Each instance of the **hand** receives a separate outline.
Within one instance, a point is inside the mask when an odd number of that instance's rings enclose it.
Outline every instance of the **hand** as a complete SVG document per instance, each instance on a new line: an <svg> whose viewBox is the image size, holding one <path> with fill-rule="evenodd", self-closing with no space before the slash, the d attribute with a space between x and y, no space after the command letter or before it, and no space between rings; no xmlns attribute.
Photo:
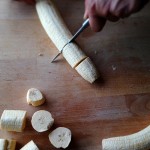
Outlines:
<svg viewBox="0 0 150 150"><path fill-rule="evenodd" d="M35 4L35 0L16 0L18 1L22 1L27 3L28 4Z"/></svg>
<svg viewBox="0 0 150 150"><path fill-rule="evenodd" d="M112 21L117 21L121 18L124 18L130 16L131 14L136 12L140 10L149 0L85 0L85 10L84 19L89 18L91 29L97 32L101 30L104 26L107 20Z"/></svg>

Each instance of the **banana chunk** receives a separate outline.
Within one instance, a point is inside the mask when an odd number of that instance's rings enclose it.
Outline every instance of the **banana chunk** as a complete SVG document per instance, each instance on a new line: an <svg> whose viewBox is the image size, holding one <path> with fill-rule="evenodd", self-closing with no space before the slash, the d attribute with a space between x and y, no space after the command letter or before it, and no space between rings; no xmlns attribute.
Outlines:
<svg viewBox="0 0 150 150"><path fill-rule="evenodd" d="M68 128L62 127L60 127L56 129L49 134L49 139L52 145L57 148L64 148L64 149L68 147L71 141L71 132Z"/></svg>
<svg viewBox="0 0 150 150"><path fill-rule="evenodd" d="M8 140L8 143L7 150L15 150L16 146L16 140Z"/></svg>
<svg viewBox="0 0 150 150"><path fill-rule="evenodd" d="M99 78L99 75L96 69L95 68L95 67L92 63L89 57L88 57L84 60L75 68L76 70L83 78L91 83L93 83L95 80Z"/></svg>
<svg viewBox="0 0 150 150"><path fill-rule="evenodd" d="M39 149L36 144L32 141L30 141L30 142L25 145L25 146L20 149L21 150L39 150Z"/></svg>
<svg viewBox="0 0 150 150"><path fill-rule="evenodd" d="M54 121L54 119L52 117L51 113L47 111L43 110L38 110L40 111L35 112L32 117L31 123L33 128L38 132L43 132L49 130L52 125L53 125Z"/></svg>
<svg viewBox="0 0 150 150"><path fill-rule="evenodd" d="M38 106L42 105L45 101L43 94L37 89L33 88L32 88L28 90L27 95L27 103L33 105L34 106Z"/></svg>
<svg viewBox="0 0 150 150"><path fill-rule="evenodd" d="M63 56L71 66L73 68L74 68L81 62L86 58L87 58L87 57L79 47L78 45L77 47L77 45L73 43L69 43L69 44L65 46L62 52Z"/></svg>
<svg viewBox="0 0 150 150"><path fill-rule="evenodd" d="M0 126L2 130L12 131L21 132L22 132L25 127L26 123L26 111L20 110L4 110L0 120Z"/></svg>
<svg viewBox="0 0 150 150"><path fill-rule="evenodd" d="M0 139L0 150L7 150L8 141L5 139Z"/></svg>
<svg viewBox="0 0 150 150"><path fill-rule="evenodd" d="M16 141L14 140L0 139L0 150L15 150L16 145Z"/></svg>

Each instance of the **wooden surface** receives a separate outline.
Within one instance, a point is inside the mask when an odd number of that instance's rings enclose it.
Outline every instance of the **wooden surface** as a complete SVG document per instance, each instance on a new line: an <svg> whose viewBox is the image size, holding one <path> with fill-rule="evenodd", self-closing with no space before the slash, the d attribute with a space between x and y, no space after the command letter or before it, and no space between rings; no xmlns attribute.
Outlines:
<svg viewBox="0 0 150 150"><path fill-rule="evenodd" d="M61 56L57 63L51 64L50 61L58 51L48 37L42 27L39 21L34 7L9 0L1 0L0 3L0 94L1 98L0 103L0 115L6 109L18 109L27 110L28 116L27 127L23 133L15 133L0 131L0 138L13 138L17 140L17 150L31 140L34 140L41 150L55 150L48 140L48 135L50 131L43 133L37 133L31 126L30 120L34 112L40 109L44 109L50 111L55 119L55 124L53 129L60 126L68 127L72 132L73 136L71 144L68 150L101 150L101 140L108 137L131 134L144 128L150 124L150 12L149 14L150 4L145 7L141 12L125 20L122 20L116 23L108 23L102 32L96 34L88 29L78 38L77 42L85 52L94 62L101 74L101 78L96 83L92 85L83 80L66 62ZM82 22L82 18L84 10L83 0L55 0L63 17L72 33L78 29ZM47 100L43 106L34 108L26 103L26 92L30 87L35 87L41 90L44 94ZM39 56L40 52L44 56Z"/></svg>

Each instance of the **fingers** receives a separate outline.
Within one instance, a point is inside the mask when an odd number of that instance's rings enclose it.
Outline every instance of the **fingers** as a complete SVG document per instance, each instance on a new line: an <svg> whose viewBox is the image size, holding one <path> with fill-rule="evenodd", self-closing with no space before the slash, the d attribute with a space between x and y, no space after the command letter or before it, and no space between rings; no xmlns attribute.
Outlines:
<svg viewBox="0 0 150 150"><path fill-rule="evenodd" d="M89 15L89 22L92 30L96 32L98 32L102 30L106 22L106 19L104 18L102 18L98 16L93 16Z"/></svg>
<svg viewBox="0 0 150 150"><path fill-rule="evenodd" d="M95 5L95 0L91 1L93 0L85 0L85 8L84 19L85 19L89 18L89 14L94 16L96 14L95 9L96 3Z"/></svg>
<svg viewBox="0 0 150 150"><path fill-rule="evenodd" d="M106 19L110 21L115 22L119 20L119 17L116 16L109 13L106 18Z"/></svg>
<svg viewBox="0 0 150 150"><path fill-rule="evenodd" d="M84 19L90 18L89 19L90 26L93 31L98 32L102 30L106 22L106 18L105 20L104 18L99 16L95 10L96 10L95 6L96 8L95 0L85 0L85 8Z"/></svg>
<svg viewBox="0 0 150 150"><path fill-rule="evenodd" d="M90 27L91 25L92 30L97 31L95 32L102 30L106 22L106 20L113 21L117 21L121 18L124 18L130 16L131 14L136 12L140 10L149 0L85 0L85 10L84 19L89 18L90 22Z"/></svg>
<svg viewBox="0 0 150 150"><path fill-rule="evenodd" d="M124 18L130 15L130 11L128 10L130 10L130 6L128 1L126 0L113 0L115 1L111 2L109 10L112 17L113 16L114 16L118 18ZM134 0L130 0L132 1Z"/></svg>

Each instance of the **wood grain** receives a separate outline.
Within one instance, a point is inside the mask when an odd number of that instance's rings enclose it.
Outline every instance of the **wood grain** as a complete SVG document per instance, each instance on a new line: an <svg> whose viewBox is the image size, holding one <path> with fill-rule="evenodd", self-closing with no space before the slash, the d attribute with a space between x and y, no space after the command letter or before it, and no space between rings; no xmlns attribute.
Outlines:
<svg viewBox="0 0 150 150"><path fill-rule="evenodd" d="M28 123L24 133L16 133L0 131L0 138L13 138L17 140L17 150L31 140L34 140L41 150L45 150L49 149L54 150L48 139L48 135L50 131L43 133L38 133L32 129L30 121L32 116L35 111L42 109L50 111L55 119L55 123L53 129L60 126L64 126L70 128L73 135L72 142L68 150L101 150L101 140L108 137L125 135L134 133L144 128L150 124L150 43L150 21L149 4L139 13L134 15L127 19L114 23L108 23L102 32L94 34L89 28L77 39L77 42L87 55L93 60L101 74L101 79L92 85L83 80L65 61L61 56L57 62L51 65L51 60L57 52L56 48L47 36L38 19L34 6L30 6L19 2L8 0L2 0L0 3L0 91L1 98L0 103L0 115L6 109L18 109L27 110L28 114ZM82 0L64 0L62 1L56 0L56 3L65 21L72 33L78 29L83 20L84 5ZM26 102L26 91L32 87L40 89L45 95L47 102L41 107L36 107L29 106ZM44 56L39 56L40 52Z"/></svg>

